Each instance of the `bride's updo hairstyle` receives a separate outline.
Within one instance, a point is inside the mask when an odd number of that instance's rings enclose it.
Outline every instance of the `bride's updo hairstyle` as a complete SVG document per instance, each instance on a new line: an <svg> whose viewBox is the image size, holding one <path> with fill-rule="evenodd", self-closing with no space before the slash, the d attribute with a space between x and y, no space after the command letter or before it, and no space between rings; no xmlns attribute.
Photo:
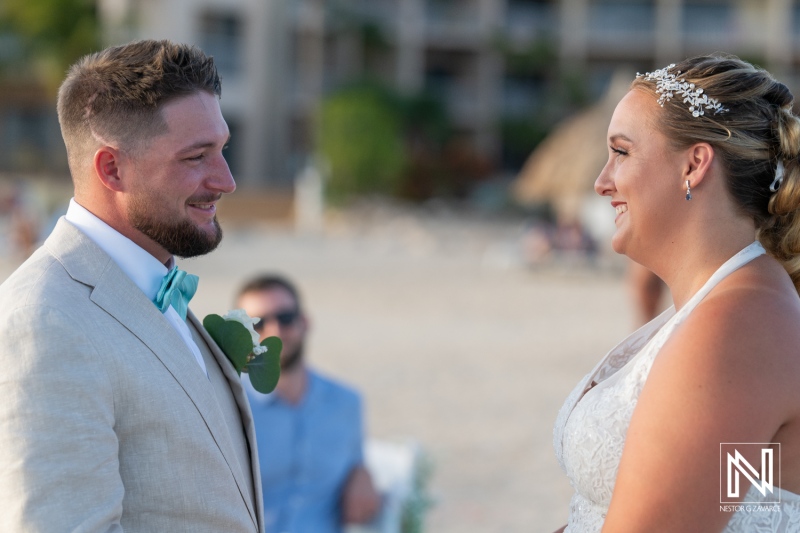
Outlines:
<svg viewBox="0 0 800 533"><path fill-rule="evenodd" d="M726 172L728 190L742 211L752 217L758 230L758 238L768 252L782 263L800 292L800 141L800 120L792 113L793 96L785 85L777 81L767 72L733 56L714 55L692 58L652 74L638 75L630 87L649 92L662 104L663 112L658 115L657 126L678 150L705 141L713 147ZM692 97L702 97L707 105L696 105L700 99L684 102L685 95L674 91L667 98L664 79L676 86L684 81L691 86Z"/></svg>

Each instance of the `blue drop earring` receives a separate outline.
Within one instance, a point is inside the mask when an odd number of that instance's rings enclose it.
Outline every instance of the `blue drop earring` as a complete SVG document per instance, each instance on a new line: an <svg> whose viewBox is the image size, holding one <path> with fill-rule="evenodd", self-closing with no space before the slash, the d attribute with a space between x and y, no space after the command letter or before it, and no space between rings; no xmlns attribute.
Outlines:
<svg viewBox="0 0 800 533"><path fill-rule="evenodd" d="M686 180L686 192L685 199L688 201L692 199L691 191L690 186L690 180Z"/></svg>

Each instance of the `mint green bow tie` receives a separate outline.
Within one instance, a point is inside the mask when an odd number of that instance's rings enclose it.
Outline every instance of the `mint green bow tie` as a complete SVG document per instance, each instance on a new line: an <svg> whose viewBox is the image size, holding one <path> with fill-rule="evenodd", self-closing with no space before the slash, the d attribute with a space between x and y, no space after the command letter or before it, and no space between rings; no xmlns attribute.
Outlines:
<svg viewBox="0 0 800 533"><path fill-rule="evenodd" d="M199 277L173 267L164 278L154 301L157 308L164 314L170 305L173 307L183 320L186 320L189 302L194 295L198 287Z"/></svg>

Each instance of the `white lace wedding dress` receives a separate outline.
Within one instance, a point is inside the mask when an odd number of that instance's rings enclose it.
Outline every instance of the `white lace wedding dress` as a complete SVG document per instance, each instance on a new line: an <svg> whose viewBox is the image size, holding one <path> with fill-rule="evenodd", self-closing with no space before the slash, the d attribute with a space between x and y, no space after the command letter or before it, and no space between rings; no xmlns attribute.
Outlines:
<svg viewBox="0 0 800 533"><path fill-rule="evenodd" d="M575 491L570 504L568 526L565 533L595 533L601 530L610 502L630 420L639 396L654 360L661 348L674 330L692 311L701 300L725 277L753 259L765 253L761 244L754 242L723 264L677 314L673 307L631 335L610 351L570 394L560 411L554 429L554 446L557 458ZM777 533L800 532L800 495L776 488L781 497L781 511L747 512L735 512L723 533ZM744 501L763 501L762 495L752 485Z"/></svg>

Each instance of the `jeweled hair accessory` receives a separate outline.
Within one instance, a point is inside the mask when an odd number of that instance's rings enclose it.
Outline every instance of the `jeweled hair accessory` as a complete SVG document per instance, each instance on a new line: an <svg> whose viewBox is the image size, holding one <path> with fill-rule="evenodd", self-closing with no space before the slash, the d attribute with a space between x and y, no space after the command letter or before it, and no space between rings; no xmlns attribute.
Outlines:
<svg viewBox="0 0 800 533"><path fill-rule="evenodd" d="M676 74L671 73L670 69L675 68L675 63L664 68L644 74L637 73L637 77L643 77L646 81L656 81L656 93L659 94L658 103L663 107L665 101L671 100L676 94L683 97L683 102L689 104L689 110L695 118L704 115L706 110L712 111L716 114L725 112L729 110L722 106L717 99L709 97L702 88L697 87L694 83L687 82L684 78L678 78L682 74L678 70Z"/></svg>
<svg viewBox="0 0 800 533"><path fill-rule="evenodd" d="M777 192L783 181L785 169L782 161L780 159L777 164L776 169L775 177L773 181L769 187L769 190L773 193Z"/></svg>

